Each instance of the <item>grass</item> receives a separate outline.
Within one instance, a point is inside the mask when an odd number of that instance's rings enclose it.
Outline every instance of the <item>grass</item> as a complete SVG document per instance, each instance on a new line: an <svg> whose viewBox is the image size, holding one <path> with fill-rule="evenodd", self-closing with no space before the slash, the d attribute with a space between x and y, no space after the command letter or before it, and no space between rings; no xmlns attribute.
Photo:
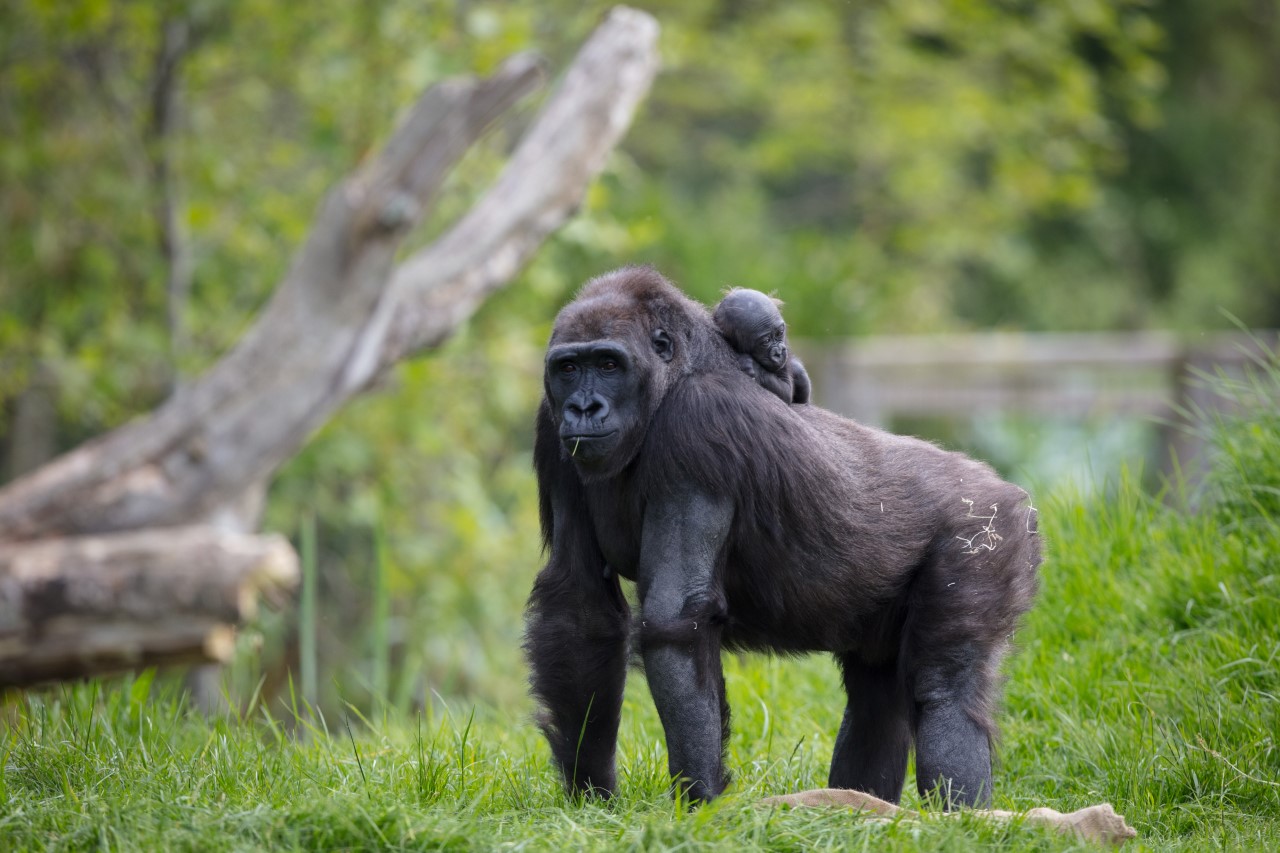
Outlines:
<svg viewBox="0 0 1280 853"><path fill-rule="evenodd" d="M620 795L609 805L564 796L527 708L438 707L417 718L389 712L371 722L354 710L338 721L307 713L301 698L287 715L256 708L242 716L208 720L188 712L172 686L149 676L57 688L12 699L0 740L0 849L242 850L247 849L631 849L1070 850L1090 846L1031 827L933 815L918 821L872 822L838 811L769 811L752 806L762 796L822 786L841 703L830 661L726 658L726 677L735 716L729 760L737 779L727 796L705 808L683 811L669 799L660 725L640 677L630 679L620 745ZM1137 846L1161 850L1280 850L1280 414L1264 408L1215 431L1220 459L1197 512L1173 510L1123 477L1102 500L1049 496L1039 508L1048 546L1040 600L1018 636L1018 651L1009 663L995 806L1018 810L1044 804L1065 811L1108 800L1140 831Z"/></svg>

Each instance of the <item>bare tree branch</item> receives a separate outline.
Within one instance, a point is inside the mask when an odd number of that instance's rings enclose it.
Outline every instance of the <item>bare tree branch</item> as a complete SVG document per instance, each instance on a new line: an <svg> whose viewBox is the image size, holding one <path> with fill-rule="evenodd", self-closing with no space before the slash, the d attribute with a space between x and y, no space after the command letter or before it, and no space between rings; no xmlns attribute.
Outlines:
<svg viewBox="0 0 1280 853"><path fill-rule="evenodd" d="M542 80L541 65L526 56L514 57L488 80L450 80L426 91L377 158L330 192L290 270L255 325L223 360L152 414L85 445L0 490L0 541L190 524L211 518L284 461L343 403L401 357L444 340L485 297L515 274L539 243L572 212L628 124L655 73L657 24L645 13L618 8L591 37L490 192L442 238L394 271L394 254L406 233L420 221L449 169L495 118Z"/></svg>
<svg viewBox="0 0 1280 853"><path fill-rule="evenodd" d="M0 530L6 538L106 531L191 522L216 509L258 475L282 462L336 406L333 389L363 319L371 310L390 270L396 245L418 218L440 180L428 181L416 172L414 154L449 167L499 113L536 84L540 76L535 62L520 56L484 83L466 80L450 81L428 89L378 158L327 195L308 240L258 322L232 352L188 388L150 416L85 445L0 491Z"/></svg>
<svg viewBox="0 0 1280 853"><path fill-rule="evenodd" d="M615 9L579 53L556 92L516 150L497 182L467 215L436 242L415 254L397 269L383 303L344 379L350 388L361 388L390 366L417 350L439 346L495 291L519 271L540 244L576 210L588 186L623 135L657 71L657 22L645 13L622 7Z"/></svg>

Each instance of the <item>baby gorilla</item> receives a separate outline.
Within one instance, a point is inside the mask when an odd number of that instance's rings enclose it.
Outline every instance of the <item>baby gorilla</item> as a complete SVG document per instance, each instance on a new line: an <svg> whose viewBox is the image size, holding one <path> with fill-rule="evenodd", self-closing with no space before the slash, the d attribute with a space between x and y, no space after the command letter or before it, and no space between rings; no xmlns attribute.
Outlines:
<svg viewBox="0 0 1280 853"><path fill-rule="evenodd" d="M715 309L713 319L720 332L739 354L739 367L762 386L788 403L810 403L812 385L800 359L788 355L785 323L778 309L783 303L757 290L733 287Z"/></svg>

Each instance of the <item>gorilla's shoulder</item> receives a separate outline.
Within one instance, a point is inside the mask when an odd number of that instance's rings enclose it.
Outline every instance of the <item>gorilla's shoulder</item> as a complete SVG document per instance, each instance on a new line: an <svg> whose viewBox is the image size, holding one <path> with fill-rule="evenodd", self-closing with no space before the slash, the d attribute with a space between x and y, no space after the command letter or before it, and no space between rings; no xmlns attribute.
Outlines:
<svg viewBox="0 0 1280 853"><path fill-rule="evenodd" d="M718 439L723 432L750 439L785 429L788 423L795 425L796 417L790 406L729 363L725 369L696 372L682 377L667 391L658 414L668 419L666 423L657 422L659 430L665 426L680 430L699 429Z"/></svg>
<svg viewBox="0 0 1280 853"><path fill-rule="evenodd" d="M826 467L846 457L843 452L832 455L829 447L842 445L840 437L824 438L825 428L804 416L801 410L809 407L788 405L737 370L701 372L684 376L668 390L655 414L640 456L652 477L690 479L724 488L755 488L818 466Z"/></svg>

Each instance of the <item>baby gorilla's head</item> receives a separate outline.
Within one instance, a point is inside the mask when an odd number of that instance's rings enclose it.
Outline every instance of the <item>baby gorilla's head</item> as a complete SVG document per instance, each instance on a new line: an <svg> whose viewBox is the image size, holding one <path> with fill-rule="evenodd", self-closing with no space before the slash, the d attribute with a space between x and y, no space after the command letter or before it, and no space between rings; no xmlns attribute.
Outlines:
<svg viewBox="0 0 1280 853"><path fill-rule="evenodd" d="M748 289L732 289L715 309L714 320L720 330L737 351L750 354L754 360L767 370L776 373L786 365L788 357L786 337L786 325L779 311L781 302L759 291Z"/></svg>

